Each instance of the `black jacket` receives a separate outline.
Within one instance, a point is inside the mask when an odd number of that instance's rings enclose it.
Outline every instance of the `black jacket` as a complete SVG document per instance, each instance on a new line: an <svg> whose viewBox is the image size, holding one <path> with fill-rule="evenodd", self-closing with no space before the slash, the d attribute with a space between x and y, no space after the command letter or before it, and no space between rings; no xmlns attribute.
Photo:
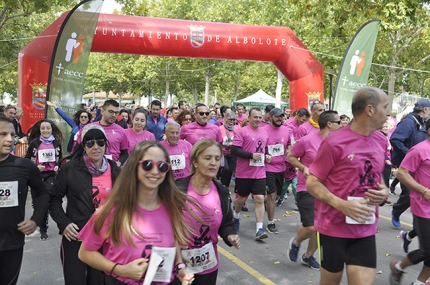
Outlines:
<svg viewBox="0 0 430 285"><path fill-rule="evenodd" d="M26 153L25 158L29 159L35 163L36 163L37 157L37 152L39 147L42 143L42 141L38 139L39 140L34 140L30 143ZM57 166L60 166L60 164L62 160L62 150L61 145L59 141L55 139L53 142L52 141L55 151L56 161L55 161Z"/></svg>
<svg viewBox="0 0 430 285"><path fill-rule="evenodd" d="M92 199L92 177L82 157L68 162L60 169L51 191L50 207L49 207L51 216L56 223L59 229L59 233L62 234L64 230L70 223L74 223L81 229L84 227L95 211ZM118 176L120 171L115 162L108 160L111 169L112 183L113 184ZM64 196L67 196L67 203L66 212L64 212L62 205Z"/></svg>
<svg viewBox="0 0 430 285"><path fill-rule="evenodd" d="M214 179L214 182L218 191L220 199L223 217L218 233L223 239L226 244L231 247L232 245L228 240L227 236L237 234L234 228L233 217L233 213L231 205L231 200L229 190L218 181ZM187 193L188 188L192 175L185 178L179 179L174 182L182 192Z"/></svg>

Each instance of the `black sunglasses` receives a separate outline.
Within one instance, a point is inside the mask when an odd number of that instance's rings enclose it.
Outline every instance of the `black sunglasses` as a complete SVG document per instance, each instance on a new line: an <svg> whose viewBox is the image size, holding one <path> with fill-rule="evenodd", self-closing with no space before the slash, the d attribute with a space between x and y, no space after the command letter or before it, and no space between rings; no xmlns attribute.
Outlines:
<svg viewBox="0 0 430 285"><path fill-rule="evenodd" d="M201 117L202 116L204 115L209 116L210 112L200 112L198 113Z"/></svg>
<svg viewBox="0 0 430 285"><path fill-rule="evenodd" d="M158 170L162 173L164 173L168 172L170 168L170 164L166 162L161 161L157 162L150 160L149 160L138 161L141 165L143 170L147 171L151 171L153 169L154 165L157 165Z"/></svg>
<svg viewBox="0 0 430 285"><path fill-rule="evenodd" d="M88 116L80 116L80 118L88 118Z"/></svg>
<svg viewBox="0 0 430 285"><path fill-rule="evenodd" d="M341 123L340 119L339 121L331 121L329 122L336 123L339 125L341 124Z"/></svg>
<svg viewBox="0 0 430 285"><path fill-rule="evenodd" d="M86 147L91 148L97 143L98 146L101 147L102 147L106 145L106 141L103 139L98 139L96 140L91 140L86 142L85 145Z"/></svg>

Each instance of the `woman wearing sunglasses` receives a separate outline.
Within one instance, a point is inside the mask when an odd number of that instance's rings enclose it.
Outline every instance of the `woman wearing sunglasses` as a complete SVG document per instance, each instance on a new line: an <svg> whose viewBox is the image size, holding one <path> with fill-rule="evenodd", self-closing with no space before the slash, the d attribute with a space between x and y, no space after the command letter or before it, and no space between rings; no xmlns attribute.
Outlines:
<svg viewBox="0 0 430 285"><path fill-rule="evenodd" d="M152 280L158 284L169 284L174 278L173 271L183 284L192 284L193 275L185 271L185 266L182 261L178 244L187 244L191 235L191 229L183 217L183 209L191 210L189 205L198 207L196 201L194 202L183 193L175 186L169 162L169 155L159 142L146 140L137 144L130 155L114 186L112 193L100 211L93 216L77 237L83 240L79 253L79 258L89 265L105 272L104 285L119 284L143 284L150 257L154 252L153 246L168 248L176 248L176 255L172 256L173 262L172 267L168 268L166 257L159 265L157 273L166 276L169 281ZM97 250L103 246L103 255ZM201 221L196 215L191 213L190 215Z"/></svg>
<svg viewBox="0 0 430 285"><path fill-rule="evenodd" d="M147 112L143 109L136 109L133 118L132 123L132 127L125 130L126 135L129 143L128 152L130 154L137 143L146 140L156 140L154 134L146 130L145 130L147 119Z"/></svg>
<svg viewBox="0 0 430 285"><path fill-rule="evenodd" d="M92 124L85 127L82 132L83 139L81 144L77 147L72 159L63 166L60 170L51 192L50 212L53 219L57 224L59 232L62 236L61 249L61 256L63 268L64 279L66 285L84 284L102 284L103 275L101 271L95 269L88 266L77 258L81 242L77 237L78 232L82 229L91 217L104 203L111 192L112 187L120 171L115 162L106 159L104 155L106 150L107 142L107 138L104 130L101 126ZM63 210L62 202L65 195L67 198L67 204L66 211Z"/></svg>
<svg viewBox="0 0 430 285"><path fill-rule="evenodd" d="M85 110L80 110L76 112L73 116L73 118L71 118L58 107L57 108L56 104L50 101L46 101L46 104L54 109L70 126L72 129L68 143L67 147L67 151L71 154L74 146L75 135L79 132L80 128L81 129L86 125L91 122L93 118L91 113Z"/></svg>
<svg viewBox="0 0 430 285"><path fill-rule="evenodd" d="M185 213L189 225L193 227L193 234L192 239L185 247L182 251L182 256L187 265L187 269L195 274L195 280L192 284L199 285L215 285L216 283L219 264L217 249L218 235L220 235L228 246L240 247L240 239L234 228L233 219L233 212L231 208L231 202L229 190L219 182L214 179L218 171L222 157L222 146L213 139L203 139L196 143L192 149L191 158L191 171L192 175L186 178L177 180L176 183L180 190L199 201L202 208L205 213L200 216L208 225L203 225Z"/></svg>

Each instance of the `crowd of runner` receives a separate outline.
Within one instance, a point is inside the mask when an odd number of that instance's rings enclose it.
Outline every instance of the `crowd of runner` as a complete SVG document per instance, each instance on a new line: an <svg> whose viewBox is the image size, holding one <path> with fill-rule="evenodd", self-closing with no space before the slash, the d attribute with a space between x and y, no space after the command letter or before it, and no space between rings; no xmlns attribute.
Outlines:
<svg viewBox="0 0 430 285"><path fill-rule="evenodd" d="M274 218L276 207L280 207L291 192L300 214L301 224L295 236L287 237L289 259L320 271L320 285L340 284L345 267L349 284L373 284L376 272L376 240L379 206L389 203L388 196L395 193L395 183L400 182L401 192L392 212L392 224L400 228L400 216L409 206L413 215L413 231L401 232L402 248L408 254L403 260L391 262L389 279L390 285L401 284L406 267L423 262L423 269L412 285L424 284L430 276L430 175L430 141L430 100L422 99L417 102L413 111L402 119L392 132L387 130L389 116L388 97L381 89L366 87L358 90L353 98L351 107L353 119L326 108L321 102L292 112L288 107L281 109L269 104L263 109L252 107L247 111L245 105L228 106L196 104L193 108L183 100L165 109L160 101L155 100L146 108L126 105L121 108L116 100L107 100L91 108L84 107L70 117L51 101L46 102L73 130L64 137L56 124L49 119L40 120L24 133L19 122L24 113L20 107L5 106L0 114L0 215L9 219L0 219L0 284L17 284L23 256L24 238L40 227L40 240L48 240L48 214L54 220L62 236L61 257L65 284L167 284L216 284L219 265L217 246L219 235L228 246L240 247L240 232L253 230L241 225L241 212L248 211L247 202L251 197L255 205L255 240L267 239L279 232ZM34 210L29 220L23 218L29 188ZM14 148L21 144L27 144L26 152L22 158L14 155ZM419 238L419 248L409 253L409 245L413 237ZM397 169L397 181L389 182L393 166ZM309 238L307 249L300 253L301 243ZM229 189L233 180L235 194L232 202Z"/></svg>

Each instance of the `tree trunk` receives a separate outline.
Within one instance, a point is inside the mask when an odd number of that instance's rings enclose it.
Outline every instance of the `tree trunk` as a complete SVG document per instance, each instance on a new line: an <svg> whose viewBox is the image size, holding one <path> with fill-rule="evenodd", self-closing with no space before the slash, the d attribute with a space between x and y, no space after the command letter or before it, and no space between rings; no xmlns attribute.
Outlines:
<svg viewBox="0 0 430 285"><path fill-rule="evenodd" d="M170 67L170 63L167 63L166 70L166 86L164 102L164 106L167 106L168 102L168 100L170 92L170 86L169 75ZM170 104L172 103L171 101Z"/></svg>
<svg viewBox="0 0 430 285"><path fill-rule="evenodd" d="M205 85L205 92L204 103L207 107L208 105L209 98L209 94L210 84L211 76L209 72L210 71L206 72L205 77L206 80Z"/></svg>
<svg viewBox="0 0 430 285"><path fill-rule="evenodd" d="M192 88L192 91L194 99L194 107L198 102L198 95L197 86L194 85Z"/></svg>
<svg viewBox="0 0 430 285"><path fill-rule="evenodd" d="M390 69L388 76L389 76L388 89L388 105L390 110L392 111L392 105L394 97L394 92L395 84L397 76L395 71L394 69Z"/></svg>
<svg viewBox="0 0 430 285"><path fill-rule="evenodd" d="M233 102L236 101L239 94L239 88L240 84L239 81L236 81L235 84L235 88Z"/></svg>

